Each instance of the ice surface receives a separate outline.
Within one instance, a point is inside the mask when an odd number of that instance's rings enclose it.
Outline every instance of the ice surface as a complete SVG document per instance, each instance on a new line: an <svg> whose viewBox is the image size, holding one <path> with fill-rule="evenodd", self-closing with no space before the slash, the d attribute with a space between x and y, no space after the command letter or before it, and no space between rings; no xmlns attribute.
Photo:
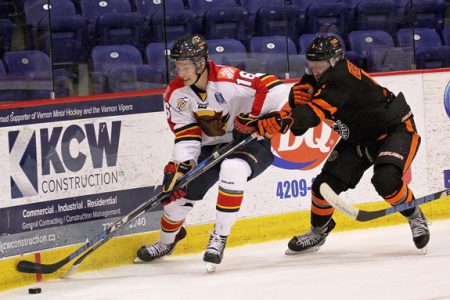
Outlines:
<svg viewBox="0 0 450 300"><path fill-rule="evenodd" d="M205 265L202 260L202 253L169 257L147 264L129 265L92 272L75 274L71 279L64 279L37 284L0 293L0 299L12 300L17 299L37 300L86 299L104 300L127 299L180 299L207 300L230 299L234 300L247 299L359 299L387 299L404 300L450 299L450 220L432 222L430 226L431 236L427 255L423 255L414 246L408 224L396 226L339 233L332 232L324 246L317 252L304 255L290 256L285 255L287 240L245 246L227 249L222 264L218 266L216 272L211 274L206 273ZM42 295L27 295L28 287L42 287Z"/></svg>

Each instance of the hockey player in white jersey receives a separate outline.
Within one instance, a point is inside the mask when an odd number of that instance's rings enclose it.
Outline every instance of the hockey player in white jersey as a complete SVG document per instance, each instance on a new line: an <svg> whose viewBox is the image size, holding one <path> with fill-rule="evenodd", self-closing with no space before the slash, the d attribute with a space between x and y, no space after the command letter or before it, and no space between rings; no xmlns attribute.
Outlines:
<svg viewBox="0 0 450 300"><path fill-rule="evenodd" d="M160 240L153 244L142 246L137 252L138 260L147 261L171 254L177 243L187 235L183 225L186 217L194 206L196 201L201 200L210 188L219 180L216 207L216 220L214 230L211 234L203 258L213 270L217 264L221 263L227 239L236 220L248 181L254 178L271 165L273 158L268 138L280 132L287 132L292 123L289 112L279 111L288 97L289 90L279 79L272 75L247 73L234 67L217 65L212 61L208 61L208 48L204 38L197 35L186 35L175 41L170 55L171 63L177 76L169 85L164 97L168 123L175 136L172 159L164 168L163 191L171 193L170 199L164 205L160 231ZM239 140L256 131L267 138L261 137L246 145L231 155L221 163L201 175L184 189L172 190L176 180L190 170L192 166L206 158L218 147L233 140Z"/></svg>

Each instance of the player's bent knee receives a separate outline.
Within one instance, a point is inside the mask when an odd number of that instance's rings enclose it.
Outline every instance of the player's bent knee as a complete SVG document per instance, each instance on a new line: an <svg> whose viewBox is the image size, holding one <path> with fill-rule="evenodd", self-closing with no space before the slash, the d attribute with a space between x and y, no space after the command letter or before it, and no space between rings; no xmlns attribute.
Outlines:
<svg viewBox="0 0 450 300"><path fill-rule="evenodd" d="M219 185L225 189L236 190L244 190L248 179L251 175L252 171L250 166L245 160L238 158L230 158L232 159L227 159L222 162L219 177Z"/></svg>
<svg viewBox="0 0 450 300"><path fill-rule="evenodd" d="M164 213L167 218L172 221L179 221L184 220L189 213L192 209L194 205L195 201L191 201L183 198L176 201L174 201L169 204L164 206Z"/></svg>
<svg viewBox="0 0 450 300"><path fill-rule="evenodd" d="M376 167L374 171L374 174L371 181L375 189L379 195L385 198L387 196L392 194L402 187L403 182L402 179L402 170L394 165L388 164L384 164Z"/></svg>
<svg viewBox="0 0 450 300"><path fill-rule="evenodd" d="M336 177L330 174L326 173L320 173L316 178L313 183L312 186L312 190L315 195L320 195L320 185L323 183L327 183L332 189L335 193L339 194L342 192L347 190L348 188L344 182L340 180Z"/></svg>

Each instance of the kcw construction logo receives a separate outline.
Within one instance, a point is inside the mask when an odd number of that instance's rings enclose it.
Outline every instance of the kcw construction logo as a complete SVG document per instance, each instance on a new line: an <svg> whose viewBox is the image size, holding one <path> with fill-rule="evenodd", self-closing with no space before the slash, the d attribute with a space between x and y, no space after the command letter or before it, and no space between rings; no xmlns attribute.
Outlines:
<svg viewBox="0 0 450 300"><path fill-rule="evenodd" d="M329 127L333 124L331 121L325 121L328 125L322 123L314 128L310 128L306 133L301 136L295 136L290 133L282 135L278 135L272 139L272 146L274 150L275 158L273 162L273 165L283 169L296 170L309 170L314 168L321 164L327 157L339 139L339 135Z"/></svg>
<svg viewBox="0 0 450 300"><path fill-rule="evenodd" d="M117 174L100 170L104 167L116 167L120 139L121 121L114 121L109 124L102 122L97 125L90 123L79 125L59 126L35 130L25 127L18 130L8 132L9 160L11 198L18 198L38 195L40 192L46 193L58 191L65 191L71 189L79 189L108 183L117 179ZM81 170L83 174L76 174Z"/></svg>

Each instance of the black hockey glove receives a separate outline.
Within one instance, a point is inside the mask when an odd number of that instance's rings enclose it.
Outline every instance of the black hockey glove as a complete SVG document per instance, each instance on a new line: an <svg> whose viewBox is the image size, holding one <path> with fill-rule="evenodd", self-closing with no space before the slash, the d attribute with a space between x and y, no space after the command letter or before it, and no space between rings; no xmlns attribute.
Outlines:
<svg viewBox="0 0 450 300"><path fill-rule="evenodd" d="M174 190L173 189L177 181L188 172L192 169L192 165L190 161L186 161L181 163L176 163L172 161L165 166L164 171L164 175L162 187L162 191L165 193L170 193L172 194L161 203L164 205L166 205L181 198L185 196L187 192L184 188L180 189Z"/></svg>
<svg viewBox="0 0 450 300"><path fill-rule="evenodd" d="M234 120L233 138L236 143L237 143L243 140L250 135L254 133L257 129L257 123L258 119L254 117L249 116L248 114L240 113L239 113Z"/></svg>

